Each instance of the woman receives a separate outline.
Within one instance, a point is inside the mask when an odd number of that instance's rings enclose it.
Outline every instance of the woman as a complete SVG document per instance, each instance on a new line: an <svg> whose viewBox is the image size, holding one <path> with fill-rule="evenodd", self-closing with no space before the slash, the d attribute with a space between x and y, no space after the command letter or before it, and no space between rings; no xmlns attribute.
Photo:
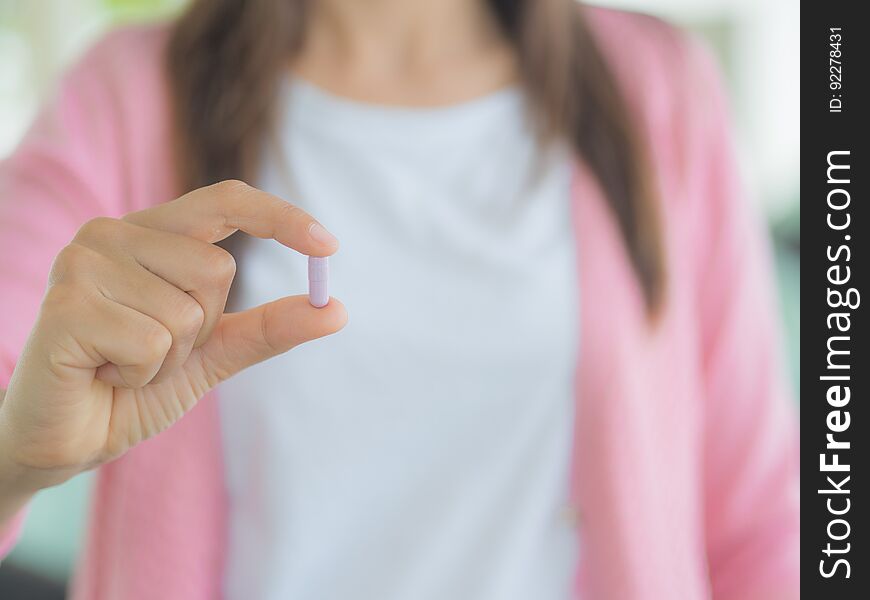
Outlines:
<svg viewBox="0 0 870 600"><path fill-rule="evenodd" d="M8 548L20 523L22 508L37 491L99 466L91 528L74 584L74 598L798 598L796 441L788 399L782 390L762 236L743 202L735 174L717 76L706 55L672 28L650 18L578 6L571 1L198 1L171 27L151 27L111 34L66 78L53 107L48 108L2 171L0 226L3 404L0 406L0 518ZM342 333L282 353L346 325L345 306L332 298L323 309L310 306L304 296L287 296L304 279L304 262L286 248L313 256L331 256L333 285L355 316Z"/></svg>

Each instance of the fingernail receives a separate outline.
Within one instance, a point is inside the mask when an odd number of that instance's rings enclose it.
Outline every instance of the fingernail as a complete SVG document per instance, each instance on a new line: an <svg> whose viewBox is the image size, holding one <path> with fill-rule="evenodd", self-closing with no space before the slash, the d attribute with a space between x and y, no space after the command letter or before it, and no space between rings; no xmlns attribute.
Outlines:
<svg viewBox="0 0 870 600"><path fill-rule="evenodd" d="M313 222L309 228L309 236L317 242L322 244L335 245L338 241L336 237L326 230L323 226L316 222Z"/></svg>

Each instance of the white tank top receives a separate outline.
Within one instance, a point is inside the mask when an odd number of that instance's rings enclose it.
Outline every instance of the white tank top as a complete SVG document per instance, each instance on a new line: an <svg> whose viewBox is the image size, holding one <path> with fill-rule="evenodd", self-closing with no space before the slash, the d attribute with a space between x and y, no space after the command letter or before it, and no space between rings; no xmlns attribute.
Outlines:
<svg viewBox="0 0 870 600"><path fill-rule="evenodd" d="M228 599L381 600L563 600L570 597L577 560L577 534L566 514L573 430L578 324L578 283L570 204L570 154L562 147L543 154L526 119L521 91L509 89L451 107L418 109L373 106L339 98L296 79L283 87L283 116L268 147L258 185L305 208L339 238L342 248L330 261L330 292L346 304L350 319L346 329L243 372L221 386L219 395L230 506L225 591ZM241 249L237 309L306 291L306 259L272 241L251 240Z"/></svg>

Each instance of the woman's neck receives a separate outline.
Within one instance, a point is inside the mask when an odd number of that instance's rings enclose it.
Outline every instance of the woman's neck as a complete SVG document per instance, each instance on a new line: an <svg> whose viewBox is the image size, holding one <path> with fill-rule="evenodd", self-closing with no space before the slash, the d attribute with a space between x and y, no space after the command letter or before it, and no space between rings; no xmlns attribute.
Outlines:
<svg viewBox="0 0 870 600"><path fill-rule="evenodd" d="M505 38L485 0L320 0L311 3L303 47L292 63L294 73L334 93L358 100L383 104L428 106L456 103L489 93L510 84L516 77L515 57L509 41Z"/></svg>

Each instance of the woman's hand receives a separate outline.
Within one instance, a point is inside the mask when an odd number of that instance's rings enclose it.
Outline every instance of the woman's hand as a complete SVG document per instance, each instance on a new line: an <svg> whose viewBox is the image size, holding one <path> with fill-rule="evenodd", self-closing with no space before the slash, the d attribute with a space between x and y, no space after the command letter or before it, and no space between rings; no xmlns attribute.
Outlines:
<svg viewBox="0 0 870 600"><path fill-rule="evenodd" d="M260 238L272 238L307 255L328 256L337 250L337 241L309 215L279 199L238 182L225 182L189 193L176 200L120 219L98 218L86 223L56 258L38 319L14 372L0 411L0 489L8 484L10 496L60 483L77 473L115 458L145 439L168 428L190 410L208 390L240 370L306 341L339 331L347 321L344 307L333 299L322 309L313 308L305 296L287 297L241 313L223 314L226 298L236 267L231 255L213 244L240 229Z"/></svg>

